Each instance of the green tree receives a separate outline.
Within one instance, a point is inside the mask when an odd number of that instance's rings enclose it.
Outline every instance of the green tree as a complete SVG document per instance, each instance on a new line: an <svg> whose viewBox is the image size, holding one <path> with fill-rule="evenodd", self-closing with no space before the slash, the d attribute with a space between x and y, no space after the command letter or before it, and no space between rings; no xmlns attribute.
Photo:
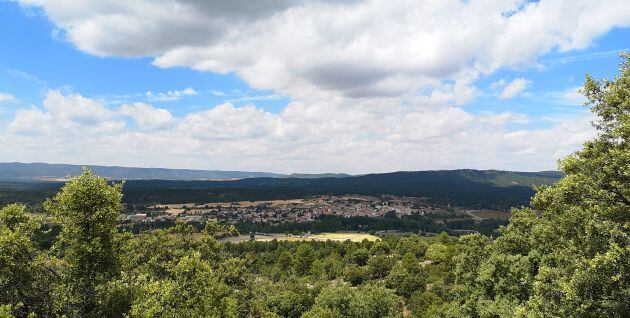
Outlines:
<svg viewBox="0 0 630 318"><path fill-rule="evenodd" d="M217 222L210 221L205 224L204 229L204 233L205 233L217 239L240 235L237 229L232 225L227 225L221 224Z"/></svg>
<svg viewBox="0 0 630 318"><path fill-rule="evenodd" d="M430 291L423 292L425 293L419 292L416 293L410 298L408 306L415 317L425 318L434 317L441 317L441 313L445 312L447 309L447 304L444 300L434 293Z"/></svg>
<svg viewBox="0 0 630 318"><path fill-rule="evenodd" d="M50 285L55 282L58 275L49 258L39 250L34 242L34 236L41 226L41 222L28 215L24 205L12 204L0 209L0 304L6 304L5 309L17 316L25 316L30 313L49 315L51 311Z"/></svg>
<svg viewBox="0 0 630 318"><path fill-rule="evenodd" d="M220 281L219 277L213 274L212 268L208 262L202 260L199 253L194 253L181 259L174 267L170 269L166 278L157 280L150 280L143 284L134 300L130 313L131 317L238 317L238 301L230 295L230 287Z"/></svg>
<svg viewBox="0 0 630 318"><path fill-rule="evenodd" d="M385 254L385 255L390 253L391 248L389 244L387 242L383 241L378 241L373 244L371 249L370 251L372 255Z"/></svg>
<svg viewBox="0 0 630 318"><path fill-rule="evenodd" d="M315 250L309 243L304 243L299 245L295 253L295 257L293 258L294 264L294 268L295 272L299 275L304 275L308 274L315 259Z"/></svg>
<svg viewBox="0 0 630 318"><path fill-rule="evenodd" d="M66 266L63 277L63 283L58 291L58 306L61 311L73 316L98 316L99 297L97 287L118 276L120 272L119 253L120 245L118 240L116 227L122 208L121 202L122 196L122 184L108 184L107 180L94 174L88 169L84 169L83 174L67 182L53 199L46 201L44 206L47 213L53 215L56 222L62 226L62 230L55 247L62 255Z"/></svg>
<svg viewBox="0 0 630 318"><path fill-rule="evenodd" d="M422 266L418 262L413 253L406 253L400 263L396 264L392 269L386 279L386 286L391 289L392 289L399 295L408 298L417 292L424 292L426 281L426 274Z"/></svg>
<svg viewBox="0 0 630 318"><path fill-rule="evenodd" d="M309 299L309 295L304 292L298 292L291 290L277 290L265 297L265 301L267 308L271 309L273 312L282 317L293 318L299 318L311 305L313 300Z"/></svg>
<svg viewBox="0 0 630 318"><path fill-rule="evenodd" d="M348 282L353 286L356 286L361 284L367 279L368 275L367 271L366 271L365 267L360 267L355 264L348 264L344 269L344 280Z"/></svg>
<svg viewBox="0 0 630 318"><path fill-rule="evenodd" d="M621 317L630 312L630 225L630 55L624 54L620 74L612 80L598 81L588 75L582 90L591 109L599 118L594 124L598 132L597 138L584 144L584 148L563 160L560 165L566 176L552 187L541 189L531 203L542 214L531 232L541 239L534 243L533 250L541 255L540 265L534 286L534 294L525 306L525 310L545 315L608 317Z"/></svg>
<svg viewBox="0 0 630 318"><path fill-rule="evenodd" d="M387 255L380 254L375 256L370 257L367 264L367 271L371 278L376 279L385 278L383 277L387 276L393 265L392 259Z"/></svg>
<svg viewBox="0 0 630 318"><path fill-rule="evenodd" d="M318 259L314 261L311 271L314 274L325 279L330 280L337 278L339 276L341 276L344 265L344 263L335 250L333 254L326 257L322 259Z"/></svg>
<svg viewBox="0 0 630 318"><path fill-rule="evenodd" d="M363 266L366 265L370 256L370 252L366 249L364 248L360 248L356 250L350 255L350 261L359 266Z"/></svg>
<svg viewBox="0 0 630 318"><path fill-rule="evenodd" d="M449 257L449 250L447 245L439 243L432 243L428 248L426 251L425 257L430 260L436 262L444 262L448 261Z"/></svg>
<svg viewBox="0 0 630 318"><path fill-rule="evenodd" d="M286 273L289 273L291 269L291 265L293 264L293 259L292 254L288 251L283 251L279 256L276 261L276 264L280 270Z"/></svg>
<svg viewBox="0 0 630 318"><path fill-rule="evenodd" d="M452 316L467 317L625 317L630 310L630 181L630 55L624 54L619 76L611 80L598 81L588 75L582 91L587 99L587 104L598 118L594 125L598 133L596 138L585 143L583 149L562 160L559 165L566 176L550 187L540 188L532 200L533 210L528 208L515 210L508 226L501 229L502 236L493 242L477 237L463 241L464 251L458 258L456 274L456 298L450 312Z"/></svg>
<svg viewBox="0 0 630 318"><path fill-rule="evenodd" d="M414 254L418 258L422 258L426 252L428 248L429 244L421 239L419 236L413 235L412 236L406 237L399 240L397 244L396 249L400 255L405 255L406 253L410 253Z"/></svg>
<svg viewBox="0 0 630 318"><path fill-rule="evenodd" d="M347 286L341 286L326 288L318 295L313 306L303 317L308 318L387 318L402 317L402 300L392 293L392 291L382 287L372 286L367 285L356 288L351 288Z"/></svg>

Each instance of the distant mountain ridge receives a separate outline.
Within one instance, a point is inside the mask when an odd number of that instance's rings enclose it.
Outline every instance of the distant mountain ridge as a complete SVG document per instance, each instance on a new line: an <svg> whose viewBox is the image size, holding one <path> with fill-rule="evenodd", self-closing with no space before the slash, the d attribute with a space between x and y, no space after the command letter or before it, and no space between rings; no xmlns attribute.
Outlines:
<svg viewBox="0 0 630 318"><path fill-rule="evenodd" d="M289 175L286 175L287 178L303 178L308 179L327 178L339 178L352 177L353 175L342 173L329 173L313 174L297 173L293 173Z"/></svg>
<svg viewBox="0 0 630 318"><path fill-rule="evenodd" d="M470 169L448 170L413 171L404 171L388 173L378 173L362 175L354 175L339 173L306 174L302 173L284 174L262 172L180 169L124 167L115 166L85 165L97 174L112 180L163 180L186 181L201 181L205 180L218 181L259 178L300 179L335 179L360 178L356 180L370 179L375 177L388 179L390 176L419 178L419 180L428 180L438 178L442 180L462 180L502 187L509 186L521 186L530 187L534 185L546 185L554 182L563 176L562 172L554 171L530 172L521 172L494 170L478 170ZM83 165L38 163L0 163L0 179L9 180L63 181L80 174L83 170ZM301 183L297 180L290 183Z"/></svg>
<svg viewBox="0 0 630 318"><path fill-rule="evenodd" d="M264 177L282 177L285 175L265 172L230 171L212 170L178 169L158 168L147 168L89 165L84 165L99 175L114 180L199 180L217 180L251 178ZM83 170L83 165L37 163L22 163L15 162L11 163L0 163L0 179L31 180L48 180L55 181L64 180L80 174Z"/></svg>

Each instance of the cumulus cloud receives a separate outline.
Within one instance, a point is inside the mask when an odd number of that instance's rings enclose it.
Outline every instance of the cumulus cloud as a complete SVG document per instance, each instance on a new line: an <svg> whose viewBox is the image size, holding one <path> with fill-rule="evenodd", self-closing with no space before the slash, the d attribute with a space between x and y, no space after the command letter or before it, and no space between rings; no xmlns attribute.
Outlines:
<svg viewBox="0 0 630 318"><path fill-rule="evenodd" d="M502 91L499 95L499 99L508 99L513 98L521 94L532 82L528 80L523 78L517 78L506 84L504 82ZM492 84L495 85L497 82Z"/></svg>
<svg viewBox="0 0 630 318"><path fill-rule="evenodd" d="M564 51L585 48L598 36L615 27L630 25L630 2L623 0L590 1L586 0L547 0L532 2L523 0L423 1L396 0L312 1L285 0L245 1L140 0L136 1L83 1L21 0L22 4L39 6L79 49L96 55L133 56L155 56L154 64L163 67L185 66L199 70L223 73L235 72L255 88L271 89L294 98L305 98L315 94L320 98L330 92L339 93L347 97L397 96L452 81L469 83L456 85L464 95L474 92L471 79L498 69L533 66L541 55L555 50Z"/></svg>
<svg viewBox="0 0 630 318"><path fill-rule="evenodd" d="M34 106L30 108L23 108L17 110L15 117L9 125L8 130L11 134L24 135L37 135L44 134L50 131L51 125L53 119L51 115L42 111Z"/></svg>
<svg viewBox="0 0 630 318"><path fill-rule="evenodd" d="M105 106L103 101L86 98L78 94L73 93L65 95L60 90L49 90L46 95L44 102L44 108L61 124L65 127L72 126L89 125L105 121L111 118L115 113Z"/></svg>
<svg viewBox="0 0 630 318"><path fill-rule="evenodd" d="M193 96L197 95L197 91L192 88L185 88L187 89L162 92L154 93L150 91L145 92L145 96L151 101L175 101L179 99L184 96Z"/></svg>
<svg viewBox="0 0 630 318"><path fill-rule="evenodd" d="M351 99L311 103L291 102L281 113L271 113L253 105L238 107L226 102L176 119L166 111L141 103L124 105L118 109L108 108L104 103L77 94L52 91L45 96L44 107L20 108L6 130L0 132L4 151L0 155L0 161L53 161L57 162L224 169L263 170L282 172L308 172L341 171L355 173L419 169L445 169L466 167L531 170L553 169L557 158L569 153L594 134L588 117L558 118L546 128L522 128L529 118L519 113L497 113L473 114L461 108L447 105L442 95L419 96L404 104L390 98L350 103ZM128 116L137 121L139 127L125 126L121 116ZM82 108L87 108L100 115L85 120Z"/></svg>
<svg viewBox="0 0 630 318"><path fill-rule="evenodd" d="M172 125L174 121L174 118L168 110L156 108L151 105L137 102L132 104L126 104L122 106L119 111L122 114L130 117L134 119L140 128L149 130L166 128Z"/></svg>
<svg viewBox="0 0 630 318"><path fill-rule="evenodd" d="M107 133L119 131L123 128L124 124L115 118L116 113L105 106L103 101L86 98L76 93L71 93L65 94L58 90L49 90L46 95L43 104L43 109L35 107L18 109L14 118L8 127L8 132L14 134L37 135L41 135L49 133L57 135L71 136L75 133Z"/></svg>

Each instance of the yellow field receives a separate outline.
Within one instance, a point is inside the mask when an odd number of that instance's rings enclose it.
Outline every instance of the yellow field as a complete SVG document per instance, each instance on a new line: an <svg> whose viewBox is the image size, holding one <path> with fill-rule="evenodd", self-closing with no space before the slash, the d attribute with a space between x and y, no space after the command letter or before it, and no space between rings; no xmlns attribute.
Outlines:
<svg viewBox="0 0 630 318"><path fill-rule="evenodd" d="M477 216L486 219L495 219L508 220L511 215L511 213L501 212L502 211L484 210L480 210L482 211L478 211L470 212Z"/></svg>
<svg viewBox="0 0 630 318"><path fill-rule="evenodd" d="M255 241L271 241L275 239L279 241L302 241L306 240L323 241L329 240L342 242L348 240L355 242L360 242L366 239L370 241L376 241L381 239L376 236L365 233L347 232L338 232L336 233L324 233L300 236L296 236L281 234L255 235ZM235 243L247 241L250 239L249 235L241 235L241 236L230 238L225 240Z"/></svg>

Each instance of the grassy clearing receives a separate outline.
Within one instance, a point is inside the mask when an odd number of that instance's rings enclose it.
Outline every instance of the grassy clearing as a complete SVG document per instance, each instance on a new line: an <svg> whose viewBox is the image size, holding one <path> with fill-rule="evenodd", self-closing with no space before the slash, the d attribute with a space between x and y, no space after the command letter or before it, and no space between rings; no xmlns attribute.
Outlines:
<svg viewBox="0 0 630 318"><path fill-rule="evenodd" d="M275 239L279 241L283 240L286 241L303 241L307 240L324 241L330 240L333 241L340 241L340 242L348 240L355 242L360 242L366 239L370 241L376 241L381 239L376 236L365 233L347 232L337 232L335 233L324 233L300 236L287 235L283 234L277 234L255 235L254 239L257 241L271 241ZM225 241L236 243L250 240L250 235L240 235L240 236L227 239Z"/></svg>

